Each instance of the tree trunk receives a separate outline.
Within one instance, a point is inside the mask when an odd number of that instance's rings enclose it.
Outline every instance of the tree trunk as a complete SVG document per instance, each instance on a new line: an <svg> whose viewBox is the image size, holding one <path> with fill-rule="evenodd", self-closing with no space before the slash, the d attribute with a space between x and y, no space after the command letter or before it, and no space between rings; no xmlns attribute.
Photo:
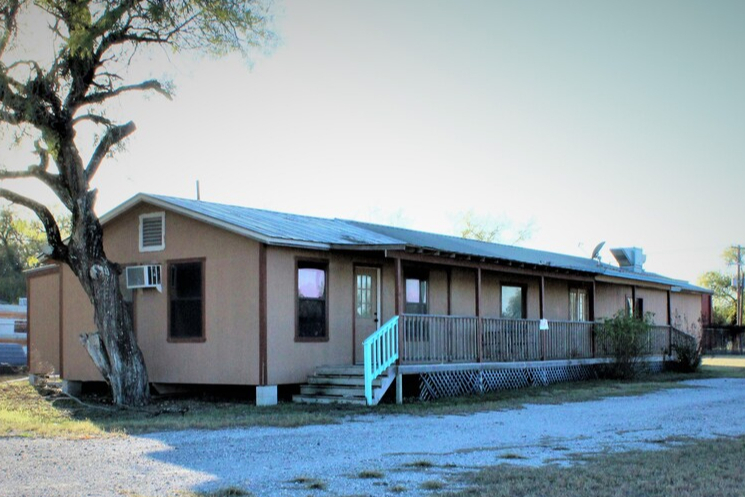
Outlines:
<svg viewBox="0 0 745 497"><path fill-rule="evenodd" d="M108 260L103 249L103 229L88 202L78 202L80 209L75 214L85 220L79 224L80 229L74 231L69 244L70 254L67 262L76 275L94 308L94 322L98 331L81 335L80 339L105 380L110 385L114 403L123 406L140 406L149 403L149 381L143 356L137 344L131 315L121 293L119 284L120 270L118 265Z"/></svg>
<svg viewBox="0 0 745 497"><path fill-rule="evenodd" d="M149 403L149 382L143 356L137 344L134 334L132 319L124 302L119 287L119 275L114 265L107 261L109 265L93 264L88 273L94 276L91 280L91 292L89 296L94 307L94 321L98 330L94 333L81 335L81 341L111 389L114 403L125 406L140 406Z"/></svg>

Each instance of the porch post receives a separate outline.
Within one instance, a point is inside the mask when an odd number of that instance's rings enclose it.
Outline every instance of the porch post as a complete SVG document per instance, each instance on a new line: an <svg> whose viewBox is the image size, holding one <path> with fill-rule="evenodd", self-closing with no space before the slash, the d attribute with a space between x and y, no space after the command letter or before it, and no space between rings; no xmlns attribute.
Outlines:
<svg viewBox="0 0 745 497"><path fill-rule="evenodd" d="M667 293L667 314L668 336L668 355L671 356L672 354L672 327L671 304L671 291L669 290L665 293Z"/></svg>
<svg viewBox="0 0 745 497"><path fill-rule="evenodd" d="M476 340L477 362L482 362L483 358L483 330L481 298L482 294L482 272L481 267L478 267L476 274L476 304L475 302L477 319Z"/></svg>
<svg viewBox="0 0 745 497"><path fill-rule="evenodd" d="M404 310L403 301L402 279L403 281L402 263L401 258L397 257L394 262L395 262L395 312L398 317L399 315L398 338L398 354L397 365L401 364L401 358L404 352L404 342L405 322L401 316ZM397 382L397 384L401 384L401 382Z"/></svg>
<svg viewBox="0 0 745 497"><path fill-rule="evenodd" d="M591 294L590 313L589 318L592 324L591 335L592 358L596 358L596 334L595 311L596 289L596 284L594 280L592 282Z"/></svg>
<svg viewBox="0 0 745 497"><path fill-rule="evenodd" d="M541 320L545 319L545 278L543 275L540 277L539 298L539 305L540 309L539 311ZM539 325L539 335L541 351L541 360L545 360L546 356L545 345L545 336L546 332L545 330L541 330Z"/></svg>
<svg viewBox="0 0 745 497"><path fill-rule="evenodd" d="M402 281L403 277L402 272L402 262L400 258L396 258L395 260L395 314L400 316L403 312L403 306L402 299L403 301Z"/></svg>

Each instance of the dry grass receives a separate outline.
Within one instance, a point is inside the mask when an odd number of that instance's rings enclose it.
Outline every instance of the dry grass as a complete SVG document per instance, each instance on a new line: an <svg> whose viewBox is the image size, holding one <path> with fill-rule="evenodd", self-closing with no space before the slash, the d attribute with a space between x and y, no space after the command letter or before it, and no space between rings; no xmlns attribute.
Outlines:
<svg viewBox="0 0 745 497"><path fill-rule="evenodd" d="M472 413L520 408L526 404L556 404L594 400L611 396L635 396L669 388L684 388L680 380L726 377L745 377L745 358L727 357L705 358L700 372L692 374L669 373L656 375L630 382L603 380L557 384L551 386L499 392L483 395L443 399L432 402L409 401L403 405L381 404L372 410L364 407L337 405L308 406L285 403L272 407L257 407L248 402L192 399L169 400L157 399L146 410L113 410L102 398L85 398L86 402L105 409L84 407L68 399L60 398L59 392L48 388L35 388L22 381L3 381L0 385L0 436L55 437L82 438L190 429L214 429L257 426L294 427L309 425L340 423L344 418L373 412L383 415L414 415L423 416Z"/></svg>
<svg viewBox="0 0 745 497"><path fill-rule="evenodd" d="M745 437L700 441L673 445L665 450L588 456L581 459L582 463L570 467L548 466L534 468L504 464L486 469L466 477L468 488L445 494L452 497L477 497L484 496L505 497L518 495L526 497L535 497L549 495L571 495L577 497L606 497L629 496L664 497L697 497L701 496L734 497L743 495L743 484L740 470L745 453Z"/></svg>

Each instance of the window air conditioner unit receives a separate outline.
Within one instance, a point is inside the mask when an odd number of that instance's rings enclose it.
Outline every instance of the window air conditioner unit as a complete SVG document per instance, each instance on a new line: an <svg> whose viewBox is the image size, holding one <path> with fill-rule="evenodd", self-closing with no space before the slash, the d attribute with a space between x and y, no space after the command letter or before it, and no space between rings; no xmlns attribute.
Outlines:
<svg viewBox="0 0 745 497"><path fill-rule="evenodd" d="M162 292L161 280L161 265L147 265L145 266L131 266L126 268L126 283L128 289L149 288L155 288L160 292Z"/></svg>

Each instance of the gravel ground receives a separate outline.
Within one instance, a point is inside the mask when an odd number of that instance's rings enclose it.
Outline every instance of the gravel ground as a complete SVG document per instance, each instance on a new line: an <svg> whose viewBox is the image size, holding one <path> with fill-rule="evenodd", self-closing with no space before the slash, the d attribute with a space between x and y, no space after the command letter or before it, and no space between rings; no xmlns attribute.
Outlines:
<svg viewBox="0 0 745 497"><path fill-rule="evenodd" d="M0 497L117 496L132 494L163 497L181 489L206 490L233 485L242 486L258 496L351 495L387 495L395 485L408 489L397 495L419 495L421 483L430 480L443 480L455 473L504 462L537 465L555 462L566 464L572 454L640 449L659 449L661 440L679 437L710 438L745 434L745 423L731 421L741 418L745 399L745 379L717 379L686 382L693 388L668 390L636 397L608 398L597 401L559 405L529 405L522 409L458 416L421 417L364 415L338 425L311 426L299 428L258 428L205 431L166 432L119 439L76 441L14 438L0 439ZM326 490L312 490L307 483L292 483L300 477L322 481ZM361 471L382 472L382 478L359 478ZM424 460L434 465L425 469L411 465Z"/></svg>

